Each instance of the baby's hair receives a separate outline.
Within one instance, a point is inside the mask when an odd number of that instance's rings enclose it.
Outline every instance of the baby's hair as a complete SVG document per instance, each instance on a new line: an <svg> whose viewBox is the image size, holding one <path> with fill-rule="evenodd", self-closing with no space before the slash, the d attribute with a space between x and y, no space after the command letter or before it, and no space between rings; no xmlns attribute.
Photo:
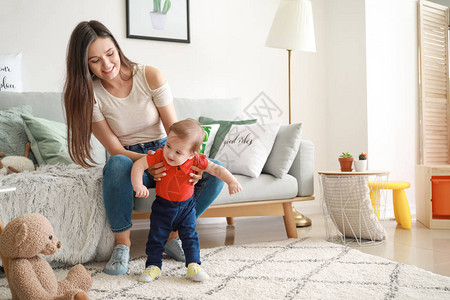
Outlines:
<svg viewBox="0 0 450 300"><path fill-rule="evenodd" d="M196 120L188 118L189 119L182 120L172 124L169 130L169 133L172 132L182 139L189 139L192 143L191 152L197 153L200 147L203 142L205 137L205 133L200 123Z"/></svg>

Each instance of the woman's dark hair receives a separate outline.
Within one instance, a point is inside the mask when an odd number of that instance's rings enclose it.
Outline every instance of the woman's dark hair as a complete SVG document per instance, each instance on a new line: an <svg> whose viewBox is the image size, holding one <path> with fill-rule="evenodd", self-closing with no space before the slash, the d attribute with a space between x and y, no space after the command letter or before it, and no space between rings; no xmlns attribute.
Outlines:
<svg viewBox="0 0 450 300"><path fill-rule="evenodd" d="M88 48L97 38L106 37L110 38L116 48L120 58L121 65L133 70L136 64L128 59L123 53L116 40L106 26L97 21L93 20L92 21L79 23L72 32L67 49L67 56L66 60L67 72L64 90L64 102L67 124L68 148L71 159L76 163L84 167L92 167L91 163L95 163L90 154L92 147L90 143L92 132L92 118L94 101L93 80L94 75L90 69L88 63ZM127 80L131 79L133 75L128 76L123 73L121 68L120 75L122 79Z"/></svg>

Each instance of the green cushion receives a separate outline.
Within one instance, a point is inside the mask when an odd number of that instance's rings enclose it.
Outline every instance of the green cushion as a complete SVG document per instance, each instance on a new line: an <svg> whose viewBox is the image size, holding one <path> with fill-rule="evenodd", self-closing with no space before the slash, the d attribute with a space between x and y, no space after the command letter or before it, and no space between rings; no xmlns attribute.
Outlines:
<svg viewBox="0 0 450 300"><path fill-rule="evenodd" d="M31 143L31 148L39 165L70 164L73 163L68 153L67 140L67 128L66 124L41 118L33 117L29 115L22 114L21 116L24 122L25 131Z"/></svg>
<svg viewBox="0 0 450 300"><path fill-rule="evenodd" d="M27 105L21 105L0 111L0 151L5 153L6 156L24 156L25 152L25 146L28 141L28 138L25 132L24 123L21 117L21 114L32 115L32 110L31 106ZM33 156L30 152L29 158L34 160Z"/></svg>
<svg viewBox="0 0 450 300"><path fill-rule="evenodd" d="M215 158L216 155L225 137L229 131L232 125L253 124L257 122L257 119L243 120L236 121L216 120L207 117L199 116L199 122L203 125L216 124L220 124L219 130L216 135L212 146L209 155L210 158Z"/></svg>

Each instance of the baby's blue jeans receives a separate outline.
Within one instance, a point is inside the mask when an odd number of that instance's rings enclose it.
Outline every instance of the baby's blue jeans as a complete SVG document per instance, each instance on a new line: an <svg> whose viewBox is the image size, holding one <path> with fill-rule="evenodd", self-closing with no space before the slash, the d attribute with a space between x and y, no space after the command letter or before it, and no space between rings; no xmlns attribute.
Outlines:
<svg viewBox="0 0 450 300"><path fill-rule="evenodd" d="M189 263L196 263L201 264L200 255L200 249L198 237L196 230L195 200L193 196L186 201L178 202L169 201L157 195L152 207L152 213L150 219L150 230L146 247L147 260L146 261L146 267L151 265L158 266L161 270L162 264L162 259L164 248L171 231L178 231L181 241L186 260L185 264L187 268Z"/></svg>

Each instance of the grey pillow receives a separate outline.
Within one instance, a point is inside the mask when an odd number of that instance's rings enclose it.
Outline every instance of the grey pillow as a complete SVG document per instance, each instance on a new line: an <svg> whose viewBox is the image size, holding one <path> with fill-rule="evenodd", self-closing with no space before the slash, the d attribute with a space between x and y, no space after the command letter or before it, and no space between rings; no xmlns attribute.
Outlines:
<svg viewBox="0 0 450 300"><path fill-rule="evenodd" d="M24 123L21 117L21 114L32 115L32 110L31 106L27 105L19 105L21 106L12 107L8 109L4 110L0 110L0 151L4 152L6 156L24 156L25 152L25 144L29 141L24 128ZM36 162L31 152L29 158L33 160L34 164Z"/></svg>
<svg viewBox="0 0 450 300"><path fill-rule="evenodd" d="M276 137L272 150L268 157L265 165L262 171L264 173L270 174L278 178L281 178L288 173L299 149L300 144L302 136L302 123L296 124L281 126Z"/></svg>

